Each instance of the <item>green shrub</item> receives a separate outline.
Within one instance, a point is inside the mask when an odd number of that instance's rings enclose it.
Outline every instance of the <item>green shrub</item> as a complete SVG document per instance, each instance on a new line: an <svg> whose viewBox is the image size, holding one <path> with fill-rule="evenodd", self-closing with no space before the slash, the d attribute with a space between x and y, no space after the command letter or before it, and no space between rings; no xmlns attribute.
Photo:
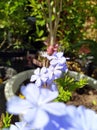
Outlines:
<svg viewBox="0 0 97 130"><path fill-rule="evenodd" d="M84 87L87 83L87 80L85 79L80 79L79 81L75 81L75 79L70 77L67 75L65 75L65 76L54 81L57 83L57 84L59 92L59 95L57 99L55 100L60 101L66 102L69 101L72 95L72 94L76 89Z"/></svg>

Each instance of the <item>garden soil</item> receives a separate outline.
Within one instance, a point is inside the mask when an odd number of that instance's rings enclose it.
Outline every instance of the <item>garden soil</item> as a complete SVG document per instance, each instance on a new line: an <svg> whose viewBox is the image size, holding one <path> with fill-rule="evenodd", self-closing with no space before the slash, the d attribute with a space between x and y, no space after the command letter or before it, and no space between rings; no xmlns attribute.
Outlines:
<svg viewBox="0 0 97 130"><path fill-rule="evenodd" d="M84 105L84 106L93 110L97 112L97 90L92 88L88 86L86 86L82 88L77 90L73 93L71 98L70 101L67 102L68 105L73 105L77 106Z"/></svg>

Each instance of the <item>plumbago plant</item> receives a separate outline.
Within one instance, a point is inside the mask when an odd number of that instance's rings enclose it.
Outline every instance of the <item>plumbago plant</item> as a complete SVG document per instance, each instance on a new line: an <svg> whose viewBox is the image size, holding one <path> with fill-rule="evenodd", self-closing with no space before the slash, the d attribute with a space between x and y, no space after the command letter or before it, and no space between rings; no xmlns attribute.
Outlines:
<svg viewBox="0 0 97 130"><path fill-rule="evenodd" d="M97 130L97 116L96 112L83 106L76 107L72 105L67 105L63 102L56 102L55 100L58 96L59 93L57 84L56 84L55 80L60 79L58 78L63 77L63 74L67 73L68 69L66 63L66 58L64 57L62 52L54 52L51 56L49 55L45 55L46 57L49 61L49 66L47 67L38 68L35 70L33 76L32 74L30 81L32 81L25 86L21 86L21 92L24 97L25 98L21 98L18 96L14 96L8 100L7 105L7 110L10 114L19 115L20 119L20 122L16 122L15 124L11 124L9 130Z"/></svg>

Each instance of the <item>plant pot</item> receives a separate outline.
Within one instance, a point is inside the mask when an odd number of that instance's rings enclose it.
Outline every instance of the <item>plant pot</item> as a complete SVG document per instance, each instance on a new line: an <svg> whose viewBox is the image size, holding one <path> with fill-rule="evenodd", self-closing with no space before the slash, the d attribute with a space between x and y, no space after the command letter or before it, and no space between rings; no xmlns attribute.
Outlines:
<svg viewBox="0 0 97 130"><path fill-rule="evenodd" d="M32 74L33 74L34 70L29 70L19 73L11 78L12 79L9 79L5 85L5 87L4 91L6 100L9 100L14 94L15 96L15 94L19 88L20 86L25 80L30 79ZM73 71L68 71L67 75L68 73L68 77L69 76L75 79L75 80L79 80L83 78L86 78L89 86L93 87L93 88L97 89L97 80L94 79L86 75Z"/></svg>
<svg viewBox="0 0 97 130"><path fill-rule="evenodd" d="M68 76L69 76L75 79L75 80L86 79L87 79L87 85L91 86L92 88L97 89L97 80L84 74L78 72L72 71L68 71Z"/></svg>
<svg viewBox="0 0 97 130"><path fill-rule="evenodd" d="M10 130L10 128L2 128L2 130Z"/></svg>
<svg viewBox="0 0 97 130"><path fill-rule="evenodd" d="M32 75L34 70L26 70L28 71L21 72L17 74L10 79L6 82L4 92L6 100L9 100L12 96L16 95L15 94L18 90L20 86L25 80L30 79L31 75Z"/></svg>

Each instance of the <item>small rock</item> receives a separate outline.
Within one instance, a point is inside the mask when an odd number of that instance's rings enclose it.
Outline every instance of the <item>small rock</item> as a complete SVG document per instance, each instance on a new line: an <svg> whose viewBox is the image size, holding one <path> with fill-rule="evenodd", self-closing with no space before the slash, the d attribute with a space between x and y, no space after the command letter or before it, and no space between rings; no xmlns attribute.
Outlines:
<svg viewBox="0 0 97 130"><path fill-rule="evenodd" d="M88 93L89 95L93 95L93 91L89 91Z"/></svg>
<svg viewBox="0 0 97 130"><path fill-rule="evenodd" d="M17 74L17 71L15 69L11 68L7 68L6 71L5 78L8 79Z"/></svg>

